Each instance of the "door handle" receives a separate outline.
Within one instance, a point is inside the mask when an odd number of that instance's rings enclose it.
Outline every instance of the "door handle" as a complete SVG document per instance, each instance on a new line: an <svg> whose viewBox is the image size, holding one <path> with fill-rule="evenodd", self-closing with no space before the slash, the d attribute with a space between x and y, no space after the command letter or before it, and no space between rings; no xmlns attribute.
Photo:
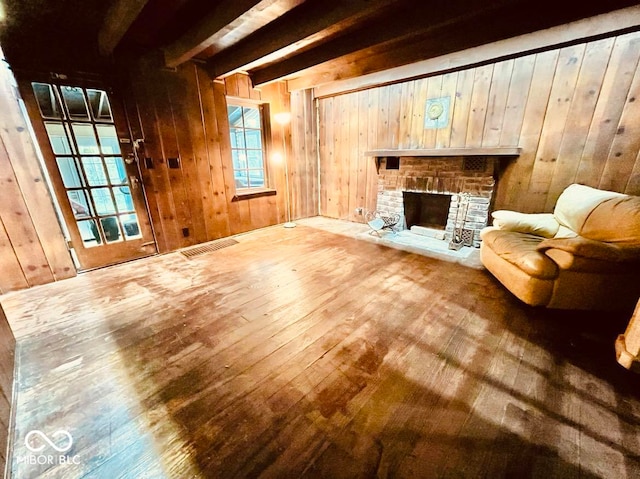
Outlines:
<svg viewBox="0 0 640 479"><path fill-rule="evenodd" d="M139 179L134 175L132 175L129 177L129 181L132 189L135 190L137 189L139 184Z"/></svg>

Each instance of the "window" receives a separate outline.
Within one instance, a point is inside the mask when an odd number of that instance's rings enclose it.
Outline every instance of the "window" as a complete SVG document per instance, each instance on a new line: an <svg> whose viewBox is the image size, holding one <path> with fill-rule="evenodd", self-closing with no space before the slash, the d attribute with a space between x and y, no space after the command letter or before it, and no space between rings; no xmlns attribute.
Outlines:
<svg viewBox="0 0 640 479"><path fill-rule="evenodd" d="M237 104L228 104L228 116L230 128L233 168L236 189L265 188L267 183L265 163L266 153L264 138L265 129L263 119L263 105L239 103Z"/></svg>

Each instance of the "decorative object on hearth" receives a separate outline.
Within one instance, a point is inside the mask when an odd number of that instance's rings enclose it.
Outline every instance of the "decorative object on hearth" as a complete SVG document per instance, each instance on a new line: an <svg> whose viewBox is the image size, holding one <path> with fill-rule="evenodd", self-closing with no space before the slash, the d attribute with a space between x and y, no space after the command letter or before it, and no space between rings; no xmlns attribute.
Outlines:
<svg viewBox="0 0 640 479"><path fill-rule="evenodd" d="M380 231L386 229L390 230L394 233L396 232L395 228L400 219L400 215L395 213L389 213L376 210L374 211L368 211L365 215L365 220L371 229L370 234L376 234L380 237Z"/></svg>
<svg viewBox="0 0 640 479"><path fill-rule="evenodd" d="M458 195L458 204L457 206L452 239L450 240L449 249L458 250L462 248L465 244L465 225L469 204L469 193L462 193Z"/></svg>

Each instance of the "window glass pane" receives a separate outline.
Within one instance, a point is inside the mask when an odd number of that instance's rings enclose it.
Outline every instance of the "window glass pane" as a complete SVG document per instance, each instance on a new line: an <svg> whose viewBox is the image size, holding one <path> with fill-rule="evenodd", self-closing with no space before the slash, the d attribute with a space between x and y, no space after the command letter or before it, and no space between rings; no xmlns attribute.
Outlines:
<svg viewBox="0 0 640 479"><path fill-rule="evenodd" d="M90 217L91 215L90 213L91 209L84 190L72 190L67 192L67 194L74 213L75 218L80 219Z"/></svg>
<svg viewBox="0 0 640 479"><path fill-rule="evenodd" d="M245 130L246 144L246 148L257 149L262 149L261 134L261 130L255 130L247 129Z"/></svg>
<svg viewBox="0 0 640 479"><path fill-rule="evenodd" d="M264 170L249 170L249 187L264 187L265 183L264 180Z"/></svg>
<svg viewBox="0 0 640 479"><path fill-rule="evenodd" d="M103 186L108 184L105 172L103 166L102 161L100 157L82 157L81 160L83 169L84 169L87 180L90 186Z"/></svg>
<svg viewBox="0 0 640 479"><path fill-rule="evenodd" d="M247 167L246 155L245 151L241 150L232 150L232 155L233 165L234 169L243 169Z"/></svg>
<svg viewBox="0 0 640 479"><path fill-rule="evenodd" d="M83 180L78 169L74 158L70 157L59 157L55 160L57 160L58 168L63 180L64 186L68 188L79 187L83 186Z"/></svg>
<svg viewBox="0 0 640 479"><path fill-rule="evenodd" d="M118 241L122 241L118 221L116 217L109 217L105 218L101 218L100 220L103 232L107 243L110 243Z"/></svg>
<svg viewBox="0 0 640 479"><path fill-rule="evenodd" d="M116 157L111 157L109 158L105 158L106 167L109 175L109 178L112 184L127 184L127 177L124 163L122 158Z"/></svg>
<svg viewBox="0 0 640 479"><path fill-rule="evenodd" d="M247 171L245 170L243 171L235 171L234 174L235 184L236 188L246 188L249 186L248 179Z"/></svg>
<svg viewBox="0 0 640 479"><path fill-rule="evenodd" d="M71 154L73 153L66 133L62 123L45 122L45 126L54 154Z"/></svg>
<svg viewBox="0 0 640 479"><path fill-rule="evenodd" d="M100 153L95 136L93 128L91 125L84 124L72 123L72 128L79 150L79 154L98 154Z"/></svg>
<svg viewBox="0 0 640 479"><path fill-rule="evenodd" d="M103 154L119 154L120 152L119 142L115 128L113 125L96 125L96 130L97 130Z"/></svg>
<svg viewBox="0 0 640 479"><path fill-rule="evenodd" d="M242 107L236 106L228 106L228 116L230 127L243 127L242 118Z"/></svg>
<svg viewBox="0 0 640 479"><path fill-rule="evenodd" d="M62 118L63 116L57 95L52 85L40 83L32 83L34 94L42 116L46 118Z"/></svg>
<svg viewBox="0 0 640 479"><path fill-rule="evenodd" d="M110 188L98 188L90 190L98 215L104 215L117 213L114 204L110 192Z"/></svg>
<svg viewBox="0 0 640 479"><path fill-rule="evenodd" d="M250 128L259 129L261 128L260 115L259 109L254 107L243 107L244 119L244 128Z"/></svg>
<svg viewBox="0 0 640 479"><path fill-rule="evenodd" d="M83 246L86 248L90 247L97 246L102 243L95 220L86 220L84 221L78 221L77 223L79 231L83 241Z"/></svg>
<svg viewBox="0 0 640 479"><path fill-rule="evenodd" d="M62 86L60 88L65 103L71 119L77 119L88 120L89 116L85 99L82 89L78 87Z"/></svg>
<svg viewBox="0 0 640 479"><path fill-rule="evenodd" d="M263 168L262 151L260 150L247 150L248 168Z"/></svg>
<svg viewBox="0 0 640 479"><path fill-rule="evenodd" d="M130 190L128 186L114 187L113 191L118 211L121 213L134 211L133 203Z"/></svg>
<svg viewBox="0 0 640 479"><path fill-rule="evenodd" d="M232 148L245 148L244 134L244 130L240 128L231 128L230 132L231 136L231 142Z"/></svg>
<svg viewBox="0 0 640 479"><path fill-rule="evenodd" d="M108 97L106 92L101 90L87 89L87 94L92 114L94 119L100 121L113 121Z"/></svg>
<svg viewBox="0 0 640 479"><path fill-rule="evenodd" d="M132 239L141 237L140 230L137 219L137 215L133 214L127 215L121 215L120 218L121 225L124 232L125 239Z"/></svg>

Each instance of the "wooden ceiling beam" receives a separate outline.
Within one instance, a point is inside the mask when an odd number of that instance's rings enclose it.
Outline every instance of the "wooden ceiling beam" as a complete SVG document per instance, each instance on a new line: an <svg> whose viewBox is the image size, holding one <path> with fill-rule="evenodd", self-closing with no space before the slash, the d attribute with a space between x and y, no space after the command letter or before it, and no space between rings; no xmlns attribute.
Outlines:
<svg viewBox="0 0 640 479"><path fill-rule="evenodd" d="M413 63L349 78L345 71L337 65L327 69L288 80L287 84L290 91L306 89L314 87L314 97L319 98L376 87L456 70L469 68L489 62L528 55L534 52L558 48L578 42L584 42L600 37L618 35L628 31L640 31L640 6L633 6L566 24L475 47ZM389 64L388 53L377 58L383 64Z"/></svg>
<svg viewBox="0 0 640 479"><path fill-rule="evenodd" d="M132 24L140 14L142 10L148 2L148 0L115 0L109 8L107 12L106 17L98 33L98 45L100 53L106 56L111 54L120 42Z"/></svg>
<svg viewBox="0 0 640 479"><path fill-rule="evenodd" d="M415 2L407 8L395 10L393 16L387 15L350 33L341 36L266 67L258 68L250 72L254 85L261 85L349 54L365 51L370 48L382 48L386 45L402 43L435 31L452 30L455 24L466 18L473 18L480 14L494 15L507 4L517 4L519 0L511 0L484 2L479 10L470 8L469 0L452 0L435 10L428 2ZM464 30L456 30L456 35L461 36L459 32Z"/></svg>
<svg viewBox="0 0 640 479"><path fill-rule="evenodd" d="M313 1L307 0L305 3L290 11L239 42L211 57L207 62L210 75L215 78L232 72L240 67L251 68L253 62L267 60L275 54L282 56L290 54L308 45L341 32L379 13L381 9L397 4L399 0L329 0Z"/></svg>
<svg viewBox="0 0 640 479"><path fill-rule="evenodd" d="M235 43L230 39L235 31L247 31L243 34L239 32L236 36L246 37L257 23L265 24L277 17L282 10L290 10L305 0L222 0L217 2L212 11L195 26L175 42L164 49L165 63L167 67L176 67L212 46L219 45L221 50L227 42ZM270 9L278 9L277 12L264 13Z"/></svg>
<svg viewBox="0 0 640 479"><path fill-rule="evenodd" d="M368 46L357 38L347 36L338 43L323 45L276 64L249 72L255 86L296 75L296 77L318 77L322 74L335 80L355 77L448 54L577 20L636 3L623 0L606 4L582 4L571 7L557 5L552 16L539 15L539 11L546 11L554 5L554 0L542 0L536 3L525 0L489 10L474 11L469 15L457 18L454 22L442 22L437 26L421 31L418 36L402 38L398 37L386 43L373 42ZM311 84L306 82L311 87L320 83Z"/></svg>

